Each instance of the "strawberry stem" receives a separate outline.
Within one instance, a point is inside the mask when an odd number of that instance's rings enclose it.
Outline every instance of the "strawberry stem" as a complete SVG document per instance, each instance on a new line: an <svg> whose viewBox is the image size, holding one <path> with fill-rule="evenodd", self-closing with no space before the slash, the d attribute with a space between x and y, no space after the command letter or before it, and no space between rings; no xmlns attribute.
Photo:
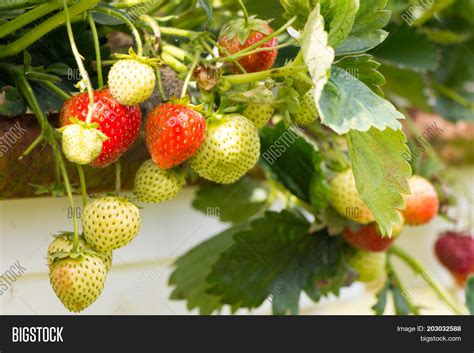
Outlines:
<svg viewBox="0 0 474 353"><path fill-rule="evenodd" d="M291 19L285 24L276 31L267 36L261 40L243 49L242 50L231 55L228 57L231 57L233 62L237 57L238 57L250 55L251 52L275 37L276 37L282 33L296 21L296 16Z"/></svg>
<svg viewBox="0 0 474 353"><path fill-rule="evenodd" d="M389 251L391 255L392 254L396 256L407 264L414 272L422 277L427 283L436 293L442 302L443 301L455 314L462 315L466 314L464 308L460 307L456 301L431 275L428 269L424 268L424 266L404 251L396 246L392 246Z"/></svg>
<svg viewBox="0 0 474 353"><path fill-rule="evenodd" d="M106 7L96 6L95 10L109 15L118 19L124 22L130 29L134 38L136 46L137 46L137 55L141 57L143 54L143 46L141 38L139 33L137 29L133 24L126 16L122 14L122 12L110 7L104 8Z"/></svg>
<svg viewBox="0 0 474 353"><path fill-rule="evenodd" d="M96 58L96 66L98 81L98 87L101 88L103 87L103 81L102 68L101 59L100 48L99 39L96 26L94 21L90 12L88 12L87 19L92 33L93 39Z"/></svg>
<svg viewBox="0 0 474 353"><path fill-rule="evenodd" d="M162 52L160 56L163 61L170 67L175 71L179 73L185 72L187 69L186 65L185 65L180 61L173 56L167 53L163 52Z"/></svg>
<svg viewBox="0 0 474 353"><path fill-rule="evenodd" d="M290 76L295 74L299 72L303 72L307 71L306 65L297 66L289 65L283 67L269 70L252 73L233 75L224 76L221 78L230 84L244 84L263 80L267 78L273 78Z"/></svg>
<svg viewBox="0 0 474 353"><path fill-rule="evenodd" d="M56 138L55 130L49 123L41 108L31 87L23 74L20 70L12 70L11 72L17 79L19 91L20 90L28 105L37 118L42 130L42 136L47 140L51 147L56 161L61 172L70 206L74 211L75 207L71 186L63 158L62 157ZM73 244L73 253L77 250L79 236L78 229L78 222L75 211L73 214L74 239Z"/></svg>
<svg viewBox="0 0 474 353"><path fill-rule="evenodd" d="M115 189L117 196L120 194L121 188L121 163L119 158L115 163Z"/></svg>
<svg viewBox="0 0 474 353"><path fill-rule="evenodd" d="M61 99L66 100L67 100L72 97L71 96L71 95L66 92L59 87L57 85L50 81L41 81L43 85L44 85L58 95Z"/></svg>
<svg viewBox="0 0 474 353"><path fill-rule="evenodd" d="M21 160L25 157L28 156L31 151L35 149L44 139L44 137L42 133L41 132L38 136L30 145L22 154L19 158L19 160Z"/></svg>
<svg viewBox="0 0 474 353"><path fill-rule="evenodd" d="M70 19L69 12L66 0L62 0L65 15L66 19L66 26L71 48L82 78L86 85L89 98L89 104L88 113L86 118L86 122L89 123L91 122L94 106L94 102L93 91L89 76L84 66L81 55L78 50L74 38Z"/></svg>
<svg viewBox="0 0 474 353"><path fill-rule="evenodd" d="M245 19L246 27L248 27L249 21L249 17L248 12L245 6L242 1L243 0L238 0L239 4L243 11Z"/></svg>
<svg viewBox="0 0 474 353"><path fill-rule="evenodd" d="M77 168L80 182L81 191L83 208L85 208L85 207L87 203L87 193L85 177L82 165L77 164Z"/></svg>
<svg viewBox="0 0 474 353"><path fill-rule="evenodd" d="M61 12L49 18L37 26L30 30L18 39L6 45L0 45L0 58L10 57L17 54L38 40L42 37L56 28L64 24L64 14ZM71 7L69 12L71 17L74 17L82 13L88 9L96 5L101 0L83 0L72 6Z"/></svg>
<svg viewBox="0 0 474 353"><path fill-rule="evenodd" d="M44 16L56 10L62 6L57 2L49 2L40 5L25 13L4 24L0 28L0 39L15 31Z"/></svg>
<svg viewBox="0 0 474 353"><path fill-rule="evenodd" d="M226 62L231 62L236 60L242 57L248 56L261 52L270 51L279 49L287 47L296 44L296 41L293 41L285 43L272 47L260 47L251 51L245 51L243 50L236 53L232 55L219 58L211 60L211 62L221 61Z"/></svg>
<svg viewBox="0 0 474 353"><path fill-rule="evenodd" d="M192 63L185 80L182 90L181 94L181 98L185 97L186 96L188 87L195 70L199 62L201 53L198 51L195 56Z"/></svg>

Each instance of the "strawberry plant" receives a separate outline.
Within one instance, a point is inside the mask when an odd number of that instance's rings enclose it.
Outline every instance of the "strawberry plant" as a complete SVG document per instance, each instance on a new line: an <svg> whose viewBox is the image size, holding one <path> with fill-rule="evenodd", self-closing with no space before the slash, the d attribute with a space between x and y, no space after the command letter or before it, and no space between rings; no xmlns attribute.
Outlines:
<svg viewBox="0 0 474 353"><path fill-rule="evenodd" d="M80 193L83 205L82 234L76 214L72 218L72 230L58 234L49 247L47 256L52 288L67 309L78 313L93 304L104 288L114 250L140 240L140 205L167 202L177 196L186 183L198 185L193 207L203 213L215 210L230 227L178 258L168 284L174 288L170 298L187 301L189 307L207 315L228 306L233 313L242 308L254 309L269 300L274 314L298 314L302 294L317 302L358 281L381 285L373 308L376 315L386 312L387 295L392 295L396 314L419 314L421 310L407 294L392 262L396 257L421 276L453 313L463 314L467 310L433 278L414 256L395 245L405 226L421 226L440 216L450 220L449 211L457 208L448 190L455 183L431 144L410 143L409 136L421 135L409 115L414 108L437 113L452 121L474 121L472 83L474 76L469 50L474 51L473 17L466 14L470 1L427 3L421 14L410 13L410 1L305 0L217 1L206 0L160 1L18 1L0 5L0 83L5 93L0 104L0 113L7 119L30 110L35 115L42 132L22 154L21 159L47 144L55 165L56 184L39 186L44 193L67 196L71 209L75 209L73 194ZM458 278L460 285L474 286L467 276L474 271L471 236L451 232L437 240L436 252L441 262ZM133 177L134 193L123 193L121 159L136 141L145 140L149 156ZM88 171L112 166L116 187L109 195L88 195ZM76 168L79 181L77 191L71 184L71 164ZM467 291L467 304L472 311L472 289ZM59 112L59 125L50 117ZM451 219L453 230L461 226Z"/></svg>

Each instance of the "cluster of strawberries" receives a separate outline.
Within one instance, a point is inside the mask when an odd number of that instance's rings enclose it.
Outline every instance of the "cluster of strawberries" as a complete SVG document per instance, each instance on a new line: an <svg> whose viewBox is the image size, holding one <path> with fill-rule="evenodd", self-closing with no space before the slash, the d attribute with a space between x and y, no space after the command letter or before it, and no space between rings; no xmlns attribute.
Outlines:
<svg viewBox="0 0 474 353"><path fill-rule="evenodd" d="M386 252L403 230L403 224L394 226L391 236L383 236L374 220L372 213L359 196L352 170L350 169L338 175L332 180L330 201L335 210L349 220L355 222L354 227L346 227L343 232L344 239L356 250L349 255L348 262L359 274L359 280L363 282L370 282L382 280L386 275ZM448 232L441 234L435 245L435 252L440 262L453 274L459 285L463 285L470 273L474 273L474 238L468 234L456 232ZM436 190L432 184L424 178L419 176L413 176L408 180L411 194L405 196L405 209L399 213L404 224L415 226L427 224L438 215L439 207L439 198Z"/></svg>
<svg viewBox="0 0 474 353"><path fill-rule="evenodd" d="M144 128L147 146L151 156L139 169L135 178L134 197L139 201L147 203L157 203L169 200L176 196L185 184L183 163L188 163L194 171L207 180L223 184L233 183L254 167L260 156L260 141L257 129L266 124L273 117L274 110L272 105L249 105L242 114L217 115L211 114L207 117L186 99L175 99L156 107L148 114ZM60 116L63 152L69 161L82 165L90 165L96 168L106 167L119 159L138 137L142 124L140 104L148 100L155 90L156 80L156 60L139 56L130 50L129 55L120 55L120 60L113 65L108 75L108 87L93 91L93 108L91 112L89 95L86 91L71 98L63 105ZM79 312L91 305L100 295L105 285L106 277L112 263L112 252L130 243L137 236L141 223L139 208L129 200L116 196L108 196L92 200L86 205L82 217L83 234L76 240L73 233L60 233L48 248L48 262L50 269L50 282L58 297L70 311ZM256 21L256 27L248 31L246 40L242 42L232 32L232 28L243 28L236 23L223 29L220 41L227 55L242 50L272 33L271 28L265 23L252 20L252 24ZM238 62L249 72L265 70L273 66L277 53L277 49L242 58ZM276 46L276 38L261 45ZM266 89L265 94L273 98L272 92Z"/></svg>

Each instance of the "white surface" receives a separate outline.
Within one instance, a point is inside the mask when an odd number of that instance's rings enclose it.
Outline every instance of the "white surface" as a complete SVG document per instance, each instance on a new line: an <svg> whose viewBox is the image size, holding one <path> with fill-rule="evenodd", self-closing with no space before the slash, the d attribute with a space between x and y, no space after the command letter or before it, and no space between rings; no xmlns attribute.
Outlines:
<svg viewBox="0 0 474 353"><path fill-rule="evenodd" d="M138 236L131 245L114 253L114 265L108 277L105 290L97 302L84 312L84 314L188 314L185 302L168 300L171 289L167 284L172 269L170 265L174 259L210 236L228 227L192 209L193 189L185 189L176 199L163 204L147 206L142 210L143 224ZM7 292L0 296L0 314L68 314L56 297L49 284L45 255L52 233L62 230L72 230L72 222L67 216L67 199L39 198L37 199L0 201L0 275L18 260L28 271ZM426 226L406 229L397 243L427 266L434 277L447 284L451 285L451 278L438 264L433 254L433 244L440 231L449 226L439 219ZM340 300L330 299L314 305L306 296L301 301L301 314L371 314L370 308L374 303L373 291L364 292L364 286L358 283L348 289L343 289ZM431 304L430 313L449 313L444 307L437 303L432 293L427 293L423 284L402 265L400 271L405 287L413 289L414 299L418 304ZM474 171L470 169L456 172L457 177L472 196L474 188ZM465 227L467 218L473 217L473 209L461 199L463 214L457 217ZM266 314L270 312L270 303L266 303L252 314ZM81 204L78 197L75 204Z"/></svg>

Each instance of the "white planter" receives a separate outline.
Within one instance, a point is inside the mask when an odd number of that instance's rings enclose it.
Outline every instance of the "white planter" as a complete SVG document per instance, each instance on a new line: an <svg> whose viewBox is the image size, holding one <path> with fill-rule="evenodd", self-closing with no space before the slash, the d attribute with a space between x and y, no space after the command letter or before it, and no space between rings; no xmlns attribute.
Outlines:
<svg viewBox="0 0 474 353"><path fill-rule="evenodd" d="M163 204L147 206L142 210L143 224L139 235L131 245L115 252L113 269L110 273L103 296L83 314L188 314L185 303L168 300L171 290L167 283L174 259L209 237L228 227L227 226L192 209L191 205L194 189L187 188L176 199ZM72 223L68 216L68 204L66 199L48 198L0 201L0 269L1 274L17 261L28 270L9 289L0 296L0 314L69 314L56 297L49 284L45 254L53 232L72 229ZM371 314L370 306L374 304L373 291L365 292L363 285L358 283L343 290L340 298L332 297L314 305L306 296L301 301L301 314ZM442 281L447 284L451 283L450 277L438 264L434 257L432 248L436 235L448 225L440 221L436 221L427 226L407 229L398 241L399 245L414 255L430 269ZM474 190L473 169L459 171L458 176L470 191ZM413 286L416 280L402 264L400 269L405 286ZM270 314L270 302L253 312L257 314ZM422 297L417 302L424 305L429 297L423 287L417 294ZM439 305L432 295L435 309L432 313L447 313L446 309ZM464 219L472 212L463 201ZM80 205L80 198L76 198L76 204ZM241 314L249 313L242 309Z"/></svg>

